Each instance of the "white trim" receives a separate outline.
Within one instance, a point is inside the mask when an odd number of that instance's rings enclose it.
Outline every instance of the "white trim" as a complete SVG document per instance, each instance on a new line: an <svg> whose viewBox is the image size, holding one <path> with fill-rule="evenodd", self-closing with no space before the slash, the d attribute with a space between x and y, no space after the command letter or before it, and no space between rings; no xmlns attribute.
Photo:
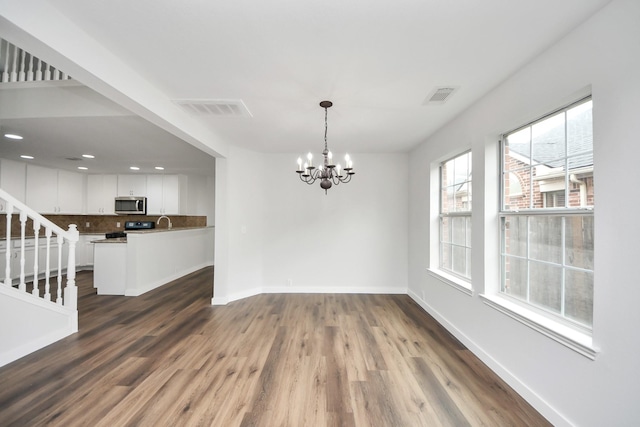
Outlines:
<svg viewBox="0 0 640 427"><path fill-rule="evenodd" d="M73 319L69 318L69 322L68 327L56 330L46 335L37 338L16 348L11 349L0 354L0 367L1 367L28 355L43 348L67 337L77 332L77 325L74 330L74 324Z"/></svg>
<svg viewBox="0 0 640 427"><path fill-rule="evenodd" d="M146 283L144 288L135 288L125 289L124 296L139 296L145 293L167 284L173 281L181 278L185 276L201 269L213 265L212 261L206 261L201 263L184 269L171 275L167 276L163 278L150 283Z"/></svg>
<svg viewBox="0 0 640 427"><path fill-rule="evenodd" d="M560 323L541 314L535 312L499 296L479 294L485 304L491 307L546 336L586 357L591 360L595 360L599 350L593 346L593 340L591 336Z"/></svg>
<svg viewBox="0 0 640 427"><path fill-rule="evenodd" d="M257 287L223 297L213 297L211 303L213 305L225 305L231 302L242 299L262 294L272 294L276 293L287 294L372 294L395 295L406 295L408 292L407 288L391 287L306 287L300 286L296 287L282 286L272 286L270 287Z"/></svg>
<svg viewBox="0 0 640 427"><path fill-rule="evenodd" d="M536 393L489 354L480 347L459 329L445 318L436 310L419 297L413 290L409 289L408 295L441 325L454 336L468 349L503 380L548 420L549 422L558 427L564 426L569 427L574 425L539 395Z"/></svg>
<svg viewBox="0 0 640 427"><path fill-rule="evenodd" d="M473 289L471 283L464 280L453 275L447 273L442 270L437 269L427 268L427 272L433 277L444 283L465 294L473 297Z"/></svg>

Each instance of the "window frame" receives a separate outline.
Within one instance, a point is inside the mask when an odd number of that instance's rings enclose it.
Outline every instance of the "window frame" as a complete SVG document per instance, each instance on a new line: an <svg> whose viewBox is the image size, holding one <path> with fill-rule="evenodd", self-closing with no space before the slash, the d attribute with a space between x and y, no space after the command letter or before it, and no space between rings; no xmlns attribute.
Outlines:
<svg viewBox="0 0 640 427"><path fill-rule="evenodd" d="M570 206L569 194L571 190L569 159L589 154L593 157L593 143L590 150L571 154L565 149L564 157L552 160L563 160L564 176L564 190L565 207L546 207L546 193L540 190L544 207L534 207L534 193L533 170L537 164L533 159L532 154L533 146L531 145L529 156L531 162L529 166L518 169L506 169L505 149L508 136L525 129L529 128L554 116L567 111L584 103L593 101L590 95L555 110L535 120L501 135L499 145L500 161L498 225L499 233L499 262L500 282L497 294L498 298L504 298L514 304L532 312L537 316L543 316L558 324L585 335L591 336L593 319L593 294L591 312L591 325L566 317L565 281L566 271L582 271L594 274L593 266L589 269L567 265L565 261L567 247L566 243L566 228L567 218L578 216L583 218L590 217L593 222L594 206ZM561 307L559 314L550 308L531 302L529 296L531 285L530 279L532 262L542 264L547 261L531 258L530 225L531 217L561 217L561 244L560 248L561 262L547 262L551 265L561 268L561 281L560 285L561 299ZM505 174L513 173L517 170L529 169L530 187L528 191L529 208L506 209L507 189ZM527 300L505 293L506 281L506 261L509 257L523 259L526 263L526 284ZM526 218L526 255L521 257L506 253L505 245L506 239L504 225L508 218L519 218ZM565 132L565 144L567 144L567 119L565 114L564 122ZM490 305L495 303L491 297L484 297L493 301Z"/></svg>
<svg viewBox="0 0 640 427"><path fill-rule="evenodd" d="M438 190L438 268L439 272L451 276L451 279L445 277L450 282L455 282L457 287L459 281L462 281L465 288L471 289L471 282L472 278L471 271L472 247L471 241L472 231L472 213L473 197L471 188L472 184L472 150L469 149L446 159L440 162L438 168L438 177L439 181ZM472 199L467 201L468 205L468 210L443 212L443 195L448 187L454 187L462 184L467 184L468 192ZM467 161L467 167L470 172L467 179L461 183L450 185L446 185L443 179L443 169L446 164L464 156L468 156ZM460 244L454 243L453 234L453 229L449 225L449 230L450 238L448 242L443 240L445 218L450 220L464 218L465 222L464 233L464 244ZM454 247L463 248L465 253L465 260L467 276L454 270L453 265L455 258L453 252ZM451 249L449 256L451 260L452 266L451 270L444 265L444 245L449 245Z"/></svg>

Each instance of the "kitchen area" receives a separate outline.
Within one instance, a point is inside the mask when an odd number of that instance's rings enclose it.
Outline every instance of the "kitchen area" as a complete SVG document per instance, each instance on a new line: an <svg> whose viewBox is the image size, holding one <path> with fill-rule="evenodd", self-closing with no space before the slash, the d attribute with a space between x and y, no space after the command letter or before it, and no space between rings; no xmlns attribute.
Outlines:
<svg viewBox="0 0 640 427"><path fill-rule="evenodd" d="M214 235L213 218L214 206L213 179L207 176L180 174L91 174L68 171L0 158L0 187L62 228L67 229L70 224L76 224L80 235L75 249L77 270L94 270L94 286L99 295L121 295L136 296L204 267L213 265L214 253ZM0 271L4 271L9 250L12 274L19 272L18 264L23 251L20 247L20 220L15 214L11 222L11 241L0 239ZM26 266L30 268L34 263L35 253L41 259L43 251L33 251L35 243L33 225L27 222L24 254ZM0 215L0 238L6 236L5 215ZM62 247L62 265L66 266L69 247ZM37 243L40 247L45 241L41 233ZM0 212L6 208L0 200ZM39 269L44 268L44 262L38 262Z"/></svg>

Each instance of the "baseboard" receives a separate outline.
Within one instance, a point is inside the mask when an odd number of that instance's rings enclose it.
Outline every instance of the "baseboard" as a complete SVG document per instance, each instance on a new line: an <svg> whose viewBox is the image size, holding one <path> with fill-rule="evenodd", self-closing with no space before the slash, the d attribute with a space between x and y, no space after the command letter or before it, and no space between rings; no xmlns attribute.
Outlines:
<svg viewBox="0 0 640 427"><path fill-rule="evenodd" d="M69 329L59 330L53 332L47 335L15 348L9 350L0 354L0 367L1 367L19 359L27 355L43 348L77 332L77 328L73 331L73 325L69 324Z"/></svg>
<svg viewBox="0 0 640 427"><path fill-rule="evenodd" d="M546 402L542 397L537 394L485 351L431 306L419 297L416 293L409 289L407 293L417 304L453 335L487 366L511 387L549 421L555 426L563 426L570 427L574 425Z"/></svg>
<svg viewBox="0 0 640 427"><path fill-rule="evenodd" d="M185 276L206 267L213 265L212 262L206 261L202 263L182 270L169 276L165 277L150 284L142 288L125 289L125 296L138 296Z"/></svg>

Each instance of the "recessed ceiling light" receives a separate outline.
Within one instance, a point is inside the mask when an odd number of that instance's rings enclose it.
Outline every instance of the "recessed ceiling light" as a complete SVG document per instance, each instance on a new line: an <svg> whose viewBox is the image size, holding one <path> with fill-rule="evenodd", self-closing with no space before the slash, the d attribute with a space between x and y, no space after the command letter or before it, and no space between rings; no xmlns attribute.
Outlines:
<svg viewBox="0 0 640 427"><path fill-rule="evenodd" d="M78 166L78 169L81 170L88 170L88 168L83 166Z"/></svg>
<svg viewBox="0 0 640 427"><path fill-rule="evenodd" d="M82 157L85 158L90 159L94 159L95 157L94 155L88 154L83 154Z"/></svg>
<svg viewBox="0 0 640 427"><path fill-rule="evenodd" d="M135 166L131 166L130 169L132 170L136 170L136 171L140 169L139 167Z"/></svg>
<svg viewBox="0 0 640 427"><path fill-rule="evenodd" d="M8 133L3 135L6 136L4 137L11 139L17 140L21 140L24 138L21 136L16 134L12 134Z"/></svg>
<svg viewBox="0 0 640 427"><path fill-rule="evenodd" d="M164 170L164 167L160 166L156 166L155 169L158 170Z"/></svg>
<svg viewBox="0 0 640 427"><path fill-rule="evenodd" d="M24 159L34 159L34 157L29 155L21 155L20 157Z"/></svg>

